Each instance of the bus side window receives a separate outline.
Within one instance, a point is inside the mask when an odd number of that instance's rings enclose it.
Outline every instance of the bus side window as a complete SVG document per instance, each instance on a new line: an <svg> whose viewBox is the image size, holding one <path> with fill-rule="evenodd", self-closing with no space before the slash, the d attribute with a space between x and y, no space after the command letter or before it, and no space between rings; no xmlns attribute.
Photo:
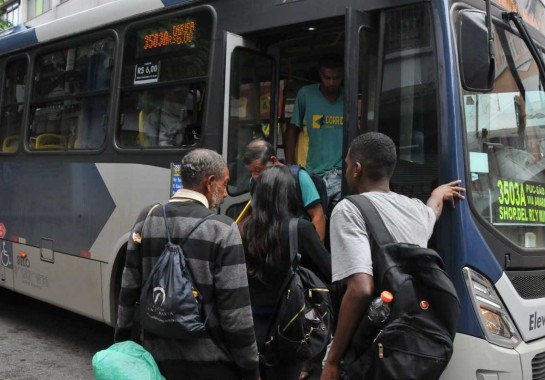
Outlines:
<svg viewBox="0 0 545 380"><path fill-rule="evenodd" d="M101 148L105 142L107 128L109 104L113 50L113 38L104 38L94 41L80 44L42 55L37 58L35 81L31 102L29 144L30 149L45 150L57 149L70 150L78 150L82 149L93 150ZM55 144L39 144L43 134L51 134L60 136L59 142Z"/></svg>
<svg viewBox="0 0 545 380"><path fill-rule="evenodd" d="M5 82L3 90L3 102L0 108L0 152L5 153L13 153L19 148L23 108L27 67L27 63L26 59L20 59L8 63L6 67L5 76Z"/></svg>
<svg viewBox="0 0 545 380"><path fill-rule="evenodd" d="M66 64L65 55L63 52L55 52L53 53L45 54L38 59L36 65L37 69L34 78L34 93L33 95L41 98L52 97L64 92L63 86L64 84L64 72Z"/></svg>
<svg viewBox="0 0 545 380"><path fill-rule="evenodd" d="M120 106L120 114L118 122L117 137L120 146L127 147L143 147L145 144L145 139L144 124L147 113L148 106L147 93L140 94L136 93L130 93L122 99Z"/></svg>
<svg viewBox="0 0 545 380"><path fill-rule="evenodd" d="M199 140L202 121L202 103L204 88L204 83L183 84L164 86L147 90L126 92L121 99L120 115L118 131L118 139L121 146L129 148L168 148L194 145Z"/></svg>
<svg viewBox="0 0 545 380"><path fill-rule="evenodd" d="M200 138L204 108L204 103L208 74L208 66L213 22L209 11L204 10L176 15L166 15L143 24L134 24L127 30L124 40L124 46L119 103L119 114L117 118L116 141L120 148L135 149L179 149L196 145ZM173 41L158 44L150 43L155 36L171 33L173 27L187 27L190 32L187 36L187 41Z"/></svg>
<svg viewBox="0 0 545 380"><path fill-rule="evenodd" d="M108 108L108 97L95 97L97 98L83 99L77 125L77 132L73 144L73 149L97 149L101 147L105 139L108 122L107 114L105 112Z"/></svg>

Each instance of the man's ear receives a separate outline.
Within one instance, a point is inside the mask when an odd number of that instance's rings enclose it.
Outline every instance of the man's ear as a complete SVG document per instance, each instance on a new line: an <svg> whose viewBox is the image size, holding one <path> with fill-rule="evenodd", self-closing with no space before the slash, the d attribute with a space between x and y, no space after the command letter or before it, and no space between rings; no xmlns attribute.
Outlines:
<svg viewBox="0 0 545 380"><path fill-rule="evenodd" d="M215 180L215 176L213 175L211 175L207 177L206 182L207 186L207 190L208 192L212 192L212 184Z"/></svg>
<svg viewBox="0 0 545 380"><path fill-rule="evenodd" d="M206 195L211 193L212 191L212 182L214 181L215 177L214 175L211 175L204 177L201 182L201 189L203 194Z"/></svg>
<svg viewBox="0 0 545 380"><path fill-rule="evenodd" d="M360 162L356 162L355 164L354 162L354 168L353 175L354 173L354 178L356 178L360 177L363 173L364 169L362 164Z"/></svg>

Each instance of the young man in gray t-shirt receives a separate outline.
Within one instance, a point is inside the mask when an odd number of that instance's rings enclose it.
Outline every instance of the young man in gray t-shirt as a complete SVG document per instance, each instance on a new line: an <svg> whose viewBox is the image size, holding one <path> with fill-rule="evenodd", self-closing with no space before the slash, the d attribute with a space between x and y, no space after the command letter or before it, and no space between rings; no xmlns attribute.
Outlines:
<svg viewBox="0 0 545 380"><path fill-rule="evenodd" d="M352 142L345 160L346 166L345 176L349 194L365 194L377 209L390 233L396 241L416 244L425 247L433 231L434 224L441 214L444 201L451 201L453 208L455 199L464 199L462 193L466 190L458 185L462 182L458 180L440 186L434 189L426 204L417 199L413 199L390 191L389 184L397 160L395 145L389 137L377 132L370 132L359 136ZM331 237L332 271L333 281L347 280L347 289L343 297L337 321L336 333L322 372L321 380L337 380L340 376L340 364L360 319L368 306L374 290L371 254L371 250L365 224L359 211L349 200L343 200L337 204L332 214L330 231Z"/></svg>

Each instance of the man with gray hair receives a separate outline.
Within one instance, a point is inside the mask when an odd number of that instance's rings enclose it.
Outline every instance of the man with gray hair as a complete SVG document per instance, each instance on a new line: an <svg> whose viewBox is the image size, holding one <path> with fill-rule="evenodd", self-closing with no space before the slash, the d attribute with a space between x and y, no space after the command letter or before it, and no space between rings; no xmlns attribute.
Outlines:
<svg viewBox="0 0 545 380"><path fill-rule="evenodd" d="M229 174L226 164L220 155L208 149L196 149L186 155L181 162L181 178L184 187L175 193L165 206L167 221L173 243L179 244L202 219L208 216L191 234L191 238L184 243L183 248L187 263L193 276L193 284L200 294L203 319L206 326L206 333L201 337L193 339L165 339L144 330L139 333L144 347L152 354L164 376L168 379L258 379L258 356L251 311L244 253L238 228L233 220L210 210L219 206L227 195L226 187L229 180ZM140 294L141 288L163 250L167 239L162 209L153 205L146 208L141 212L131 232L123 275L115 337L116 342L130 339L134 313Z"/></svg>
<svg viewBox="0 0 545 380"><path fill-rule="evenodd" d="M325 214L327 210L324 210L321 201L321 196L310 174L305 170L297 165L288 165L289 168L294 178L298 193L298 198L301 204L301 216L311 221L315 228L321 240L324 241L326 233L326 218ZM243 156L243 163L250 172L252 177L252 181L255 181L265 169L271 166L282 166L284 165L278 158L273 145L264 139L259 138L251 141L246 147ZM292 170L295 166L296 170Z"/></svg>

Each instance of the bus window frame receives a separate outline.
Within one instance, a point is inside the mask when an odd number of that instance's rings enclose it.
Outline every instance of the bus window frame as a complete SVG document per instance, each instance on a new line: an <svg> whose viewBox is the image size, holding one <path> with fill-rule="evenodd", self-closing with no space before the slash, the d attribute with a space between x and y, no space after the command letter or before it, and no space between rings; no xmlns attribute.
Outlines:
<svg viewBox="0 0 545 380"><path fill-rule="evenodd" d="M230 53L230 76L228 93L229 95L225 100L228 105L225 111L231 116L231 107L232 103L231 94L231 87L234 81L233 75L233 57L240 52L252 54L270 60L271 66L271 77L270 88L271 106L269 112L269 134L268 138L262 137L276 147L277 135L277 130L276 126L278 122L277 118L278 88L278 64L277 59L274 55L256 48L245 46L235 46ZM229 118L227 121L227 126L224 125L225 136L224 157L227 163L229 161L229 148L232 142L230 136L231 127ZM248 186L236 191L237 187L232 185L228 186L228 192L229 196L234 197L240 196L250 191L250 182L251 176L248 171ZM241 165L243 160L237 160ZM237 152L239 156L243 152ZM240 141L240 137L235 140Z"/></svg>
<svg viewBox="0 0 545 380"><path fill-rule="evenodd" d="M361 66L360 55L361 44L363 43L361 38L362 29L371 29L376 31L379 36L378 46L380 54L382 52L383 34L383 24L382 19L384 15L383 11L378 17L374 17L367 12L358 10L353 8L347 8L345 16L344 65L344 76L345 80L343 86L344 90L344 123L349 128L345 128L343 138L343 152L347 152L351 141L361 132L375 130L378 120L371 127L364 122L363 117L359 121L358 108L358 101L360 93ZM381 76L382 72L383 63L377 60L377 74ZM377 80L375 84L375 91L380 91L381 80ZM375 102L375 112L378 111L379 103L377 98ZM367 102L364 102L362 110L363 116L363 109L367 110ZM350 76L350 82L345 79ZM348 49L349 44L354 48ZM345 164L343 159L343 173ZM342 193L346 193L344 186Z"/></svg>
<svg viewBox="0 0 545 380"><path fill-rule="evenodd" d="M522 268L526 268L529 266L543 266L545 260L534 255L534 252L544 249L539 247L535 248L529 248L520 245L508 237L502 232L492 223L486 220L484 216L480 214L475 204L471 195L472 189L468 184L465 189L467 193L466 198L470 210L470 214L479 229L483 235L495 258L502 268L507 271L511 270L515 267ZM461 134L463 147L465 178L465 182L469 184L471 180L470 162L468 144L466 116L463 110L463 97L464 93L460 83L460 98ZM503 34L509 33L523 41L518 31L503 21L500 10L492 8L492 24L493 30L496 36L499 34L497 30L501 30ZM457 14L451 18L453 25L458 28L459 22L459 18ZM534 41L545 57L545 49L538 39ZM456 13L470 7L458 7L452 11ZM511 72L514 78L516 73ZM457 33L454 38L458 39Z"/></svg>
<svg viewBox="0 0 545 380"><path fill-rule="evenodd" d="M36 73L36 63L37 59L45 54L65 49L75 45L80 46L86 43L96 42L104 39L111 38L113 42L113 46L111 58L113 59L112 68L110 74L110 87L106 90L97 90L78 93L74 95L66 96L51 99L43 98L44 103L69 99L86 98L90 98L99 96L103 94L107 94L109 110L106 113L108 117L105 130L104 141L99 149L79 149L47 150L33 149L29 147L30 131L30 112L34 104L41 104L42 101L33 102L32 96L34 92L34 84L26 94L25 105L23 147L25 153L31 155L98 155L103 153L107 149L110 144L112 131L111 124L112 111L114 107L115 94L118 87L118 55L120 39L118 35L113 28L105 28L88 34L84 33L47 44L31 51L30 54L30 69L28 75L28 79L33 78Z"/></svg>
<svg viewBox="0 0 545 380"><path fill-rule="evenodd" d="M131 155L138 154L150 155L178 153L183 155L192 150L206 145L207 123L210 106L210 84L215 58L215 49L218 38L216 34L218 21L216 10L211 5L200 5L173 12L167 8L152 17L143 17L135 21L124 24L119 31L120 35L118 48L116 72L116 92L114 104L113 116L110 120L111 138L115 152ZM122 78L127 36L131 30L169 18L188 16L201 12L208 12L211 22L208 61L208 65L205 76L186 78L150 84L124 86L121 82ZM196 83L204 83L205 87L204 99L202 101L204 110L201 125L200 139L195 144L177 147L126 147L120 144L118 133L121 114L121 100L122 94L141 90L157 89L177 85Z"/></svg>
<svg viewBox="0 0 545 380"><path fill-rule="evenodd" d="M30 75L31 58L28 53L22 53L9 57L1 62L0 66L1 78L0 83L1 87L0 96L0 116L1 118L1 113L4 106L5 88L6 82L6 70L10 63L21 60L26 60L26 68L25 91L22 104L23 106L21 122L18 133L19 143L16 150L12 152L4 152L0 149L0 155L3 156L16 155L24 146L24 135L27 116L27 109L26 105L28 102Z"/></svg>

